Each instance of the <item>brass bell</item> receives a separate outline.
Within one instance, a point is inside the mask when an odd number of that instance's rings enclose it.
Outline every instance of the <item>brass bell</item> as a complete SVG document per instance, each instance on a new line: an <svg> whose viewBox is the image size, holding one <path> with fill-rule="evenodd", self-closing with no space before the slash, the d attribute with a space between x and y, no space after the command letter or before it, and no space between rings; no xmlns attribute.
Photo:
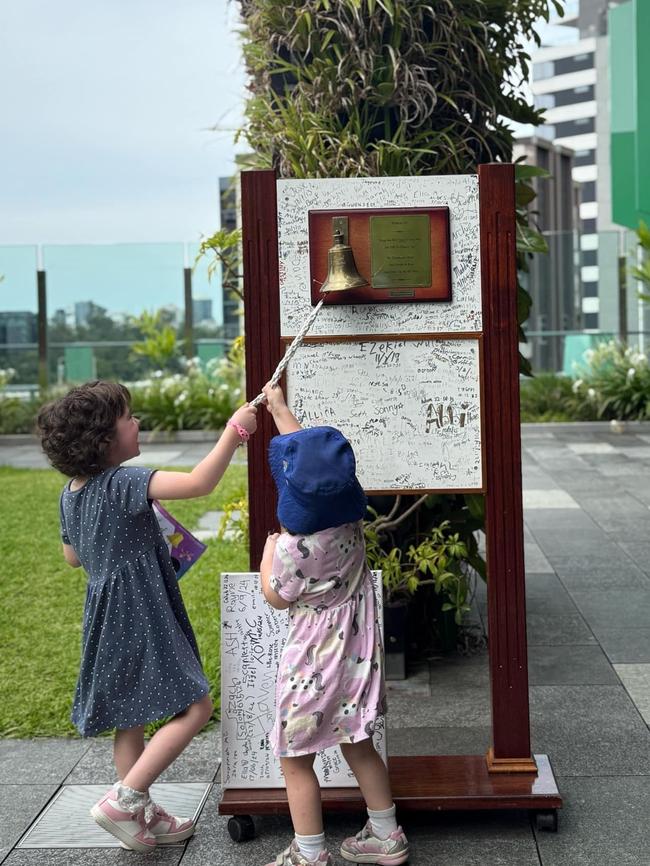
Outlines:
<svg viewBox="0 0 650 866"><path fill-rule="evenodd" d="M364 286L369 283L358 273L351 246L344 243L344 235L338 227L334 230L334 246L328 250L328 274L326 280L321 289L322 293L336 292Z"/></svg>

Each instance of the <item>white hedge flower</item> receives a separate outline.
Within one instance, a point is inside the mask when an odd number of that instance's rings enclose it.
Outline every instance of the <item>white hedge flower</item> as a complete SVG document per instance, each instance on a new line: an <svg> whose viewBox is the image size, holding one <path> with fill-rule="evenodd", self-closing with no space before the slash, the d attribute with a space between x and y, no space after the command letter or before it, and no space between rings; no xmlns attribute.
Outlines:
<svg viewBox="0 0 650 866"><path fill-rule="evenodd" d="M589 388L587 392L587 395L590 400L593 401L595 400L597 395L595 389L591 388Z"/></svg>
<svg viewBox="0 0 650 866"><path fill-rule="evenodd" d="M578 379L576 380L575 380L572 386L572 390L574 394L578 392L583 384L583 380L582 379Z"/></svg>
<svg viewBox="0 0 650 866"><path fill-rule="evenodd" d="M627 376L627 382L631 382L634 377L636 372L635 368L631 367L633 368L628 369Z"/></svg>

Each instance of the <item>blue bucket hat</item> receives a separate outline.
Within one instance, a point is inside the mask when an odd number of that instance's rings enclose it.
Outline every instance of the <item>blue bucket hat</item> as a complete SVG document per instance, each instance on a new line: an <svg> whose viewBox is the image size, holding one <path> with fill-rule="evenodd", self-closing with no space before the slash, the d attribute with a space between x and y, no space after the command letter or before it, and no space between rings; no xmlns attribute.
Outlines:
<svg viewBox="0 0 650 866"><path fill-rule="evenodd" d="M276 436L272 439L269 446L269 465L278 490L277 516L282 525L293 533L309 534L362 519L366 512L367 500L356 476L356 461L351 445L337 429L329 426L320 426Z"/></svg>

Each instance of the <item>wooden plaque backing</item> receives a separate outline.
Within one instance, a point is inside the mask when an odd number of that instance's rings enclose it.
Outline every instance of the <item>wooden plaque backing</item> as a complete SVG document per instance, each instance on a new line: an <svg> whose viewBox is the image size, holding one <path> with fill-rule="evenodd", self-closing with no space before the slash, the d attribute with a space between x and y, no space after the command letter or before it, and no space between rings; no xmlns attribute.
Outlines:
<svg viewBox="0 0 650 866"><path fill-rule="evenodd" d="M482 390L488 586L489 647L493 743L487 756L434 756L390 757L389 766L396 802L400 808L425 809L558 808L563 804L547 755L531 755L529 721L519 403L514 171L513 164L487 164L479 167L479 195L483 332ZM270 377L281 357L276 200L276 180L273 170L242 173L242 196L247 384L248 400L252 399ZM273 432L268 412L260 409L258 431L249 444L250 568L257 571L267 532L275 525L275 492L265 456ZM284 789L226 790L218 809L221 815L287 813L288 806ZM326 809L363 808L357 789L346 789L344 794L333 789L322 794Z"/></svg>
<svg viewBox="0 0 650 866"><path fill-rule="evenodd" d="M316 305L322 298L325 305L341 305L391 303L405 303L423 301L451 302L451 282L449 212L448 207L425 208L347 209L309 212L309 239L311 294L311 304ZM428 215L430 219L431 282L428 287L412 287L413 296L391 296L391 290L374 288L370 285L340 293L336 292L321 295L320 290L327 277L328 267L328 249L333 246L332 217L347 216L349 225L349 244L352 248L357 268L361 275L371 281L370 216L406 216L419 214Z"/></svg>

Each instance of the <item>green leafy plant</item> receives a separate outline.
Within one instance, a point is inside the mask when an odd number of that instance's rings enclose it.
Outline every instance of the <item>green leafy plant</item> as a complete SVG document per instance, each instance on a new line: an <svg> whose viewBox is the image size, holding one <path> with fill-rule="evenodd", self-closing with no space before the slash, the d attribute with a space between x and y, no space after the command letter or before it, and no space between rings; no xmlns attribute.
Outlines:
<svg viewBox="0 0 650 866"><path fill-rule="evenodd" d="M142 333L145 339L141 342L136 343L131 350L133 355L146 358L154 368L168 368L171 362L179 357L180 353L175 331L170 325L163 322L161 310L154 313L145 311L139 317L135 318L134 322Z"/></svg>
<svg viewBox="0 0 650 866"><path fill-rule="evenodd" d="M243 496L228 501L223 507L223 512L217 536L219 540L227 539L248 547L249 541L249 517L248 496Z"/></svg>
<svg viewBox="0 0 650 866"><path fill-rule="evenodd" d="M557 375L552 373L542 373L521 382L520 395L521 422L563 422L597 420L596 407L576 394L575 383L570 377Z"/></svg>
<svg viewBox="0 0 650 866"><path fill-rule="evenodd" d="M646 223L642 220L639 225L637 232L638 247L641 253L641 263L630 268L630 274L646 286L650 287L650 229ZM640 292L639 296L642 301L650 302L650 294L645 292Z"/></svg>
<svg viewBox="0 0 650 866"><path fill-rule="evenodd" d="M158 431L192 430L196 429L213 430L221 429L233 412L243 401L243 345L241 340L236 340L225 359L214 359L204 365L196 358L185 361L185 374L166 375L160 370L155 372L151 378L137 383L131 387L133 413L140 419L142 429Z"/></svg>
<svg viewBox="0 0 650 866"><path fill-rule="evenodd" d="M368 508L374 519L364 522L367 556L371 568L382 571L385 600L387 604L409 599L424 586L432 586L436 594L441 595L446 599L442 604L442 611L454 611L454 619L459 626L466 612L470 610L469 601L474 571L470 563L472 556L469 545L461 537L460 531L452 531L450 520L445 520L430 528L407 546L394 546L392 532L411 515L408 510L400 517L395 517L395 508L390 515L379 515L374 508Z"/></svg>
<svg viewBox="0 0 650 866"><path fill-rule="evenodd" d="M578 370L579 377L573 385L574 393L581 403L590 406L599 418L607 420L644 420L650 418L650 367L647 356L643 353L616 340L600 343L596 348L585 353L586 364Z"/></svg>
<svg viewBox="0 0 650 866"><path fill-rule="evenodd" d="M232 293L243 301L243 296L240 286L239 259L239 247L241 243L241 230L237 229L230 231L221 228L207 238L202 240L195 260L195 264L204 257L208 257L207 273L211 279L218 267L221 267L223 289Z"/></svg>

